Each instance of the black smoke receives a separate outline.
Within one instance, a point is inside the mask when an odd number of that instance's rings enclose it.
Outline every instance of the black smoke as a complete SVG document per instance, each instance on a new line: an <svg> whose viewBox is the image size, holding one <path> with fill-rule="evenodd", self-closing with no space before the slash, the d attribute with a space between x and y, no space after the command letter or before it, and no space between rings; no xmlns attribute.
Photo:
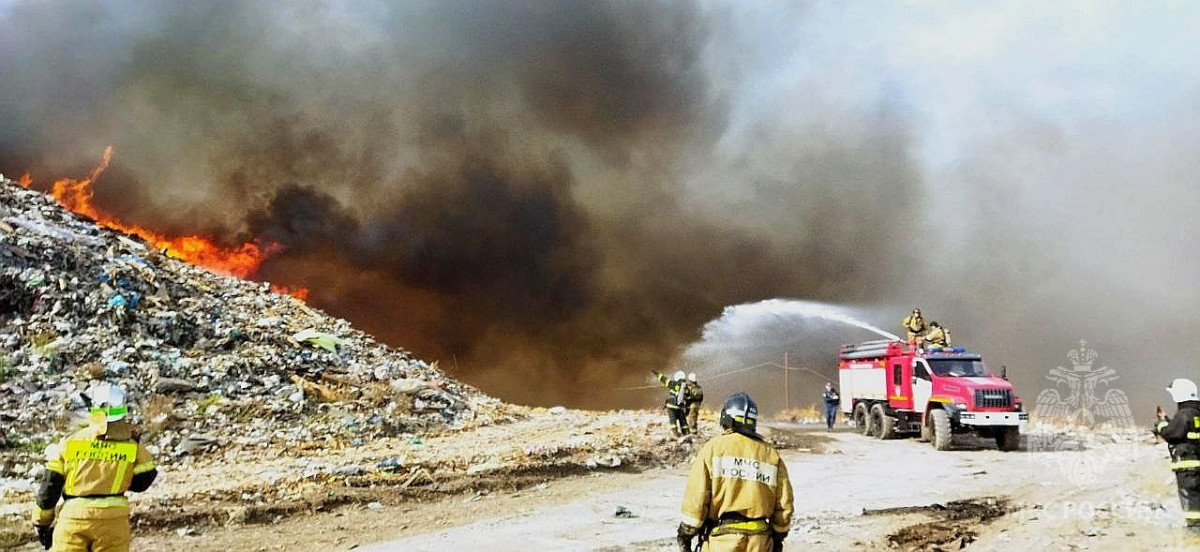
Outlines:
<svg viewBox="0 0 1200 552"><path fill-rule="evenodd" d="M779 295L865 303L884 301L915 255L906 244L924 229L918 206L925 193L904 108L881 96L863 111L839 112L800 96L775 113L741 110L748 69L732 70L743 31L729 27L726 10L691 2L416 2L369 4L328 0L280 5L242 0L203 2L11 1L0 14L0 171L31 171L39 182L83 172L107 144L115 149L113 168L97 184L97 201L124 220L169 232L211 232L231 243L258 237L285 244L288 249L265 264L258 278L310 289L312 304L353 321L391 344L412 349L503 398L530 403L606 406L637 404L643 397L612 390L641 383L648 370L669 368L679 350L727 305Z"/></svg>

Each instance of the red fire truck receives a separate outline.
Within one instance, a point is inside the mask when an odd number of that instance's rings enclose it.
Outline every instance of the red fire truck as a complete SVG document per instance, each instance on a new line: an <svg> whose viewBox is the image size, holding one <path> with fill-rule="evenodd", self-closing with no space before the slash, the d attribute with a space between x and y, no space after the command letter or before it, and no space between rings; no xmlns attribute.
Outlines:
<svg viewBox="0 0 1200 552"><path fill-rule="evenodd" d="M939 348L923 349L900 341L881 340L841 346L839 357L841 410L850 417L863 434L889 440L901 433L917 433L922 440L931 441L937 450L946 450L951 446L952 434L974 432L984 437L994 438L1001 450L1010 451L1019 448L1021 429L1029 420L1013 387L1006 379L993 375L985 366L980 355L971 353L962 348Z"/></svg>

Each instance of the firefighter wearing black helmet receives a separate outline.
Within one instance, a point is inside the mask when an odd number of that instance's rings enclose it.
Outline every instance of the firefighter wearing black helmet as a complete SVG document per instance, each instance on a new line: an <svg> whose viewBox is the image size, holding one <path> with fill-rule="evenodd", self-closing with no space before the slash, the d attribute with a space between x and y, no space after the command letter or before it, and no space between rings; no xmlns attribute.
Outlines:
<svg viewBox="0 0 1200 552"><path fill-rule="evenodd" d="M758 552L781 551L790 526L793 513L793 493L785 464L775 449L756 433L757 406L746 393L738 393L728 399L721 410L721 424L726 432L704 444L691 467L681 509L683 518L678 530L679 550L691 552L693 540L699 538L704 551L735 551Z"/></svg>

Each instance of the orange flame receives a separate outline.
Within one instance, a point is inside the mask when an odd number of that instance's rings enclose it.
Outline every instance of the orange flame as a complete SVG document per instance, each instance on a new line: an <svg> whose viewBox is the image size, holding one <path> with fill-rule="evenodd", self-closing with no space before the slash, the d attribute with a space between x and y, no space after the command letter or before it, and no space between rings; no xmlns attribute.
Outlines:
<svg viewBox="0 0 1200 552"><path fill-rule="evenodd" d="M75 213L87 217L108 228L138 236L169 256L224 274L246 279L256 274L264 260L284 250L283 246L275 243L246 242L235 248L223 247L210 238L197 235L171 236L135 225L125 224L96 206L93 202L94 193L92 185L108 166L111 160L112 150L111 146L105 148L101 163L85 178L80 180L64 179L55 182L50 193L61 205ZM288 294L302 300L307 299L308 289L271 286L278 292ZM26 173L20 182L33 183Z"/></svg>
<svg viewBox="0 0 1200 552"><path fill-rule="evenodd" d="M33 183L31 175L27 172L22 174L17 183L23 188L29 188Z"/></svg>

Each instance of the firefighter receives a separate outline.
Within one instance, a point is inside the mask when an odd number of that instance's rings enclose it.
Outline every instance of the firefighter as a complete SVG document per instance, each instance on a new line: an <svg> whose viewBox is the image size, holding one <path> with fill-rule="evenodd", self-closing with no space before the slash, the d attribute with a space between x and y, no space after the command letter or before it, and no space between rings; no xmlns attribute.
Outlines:
<svg viewBox="0 0 1200 552"><path fill-rule="evenodd" d="M45 471L36 495L33 517L38 539L45 548L57 551L106 551L119 552L131 549L130 508L124 493L146 491L157 476L156 466L148 451L133 436L133 427L127 420L126 396L120 388L109 384L96 384L84 396L92 408L88 425L47 448ZM60 496L65 501L56 513Z"/></svg>
<svg viewBox="0 0 1200 552"><path fill-rule="evenodd" d="M907 334L907 338L910 343L919 343L920 339L928 331L928 327L923 317L919 308L914 308L911 315L905 318L902 323Z"/></svg>
<svg viewBox="0 0 1200 552"><path fill-rule="evenodd" d="M681 551L692 551L692 540L699 538L702 544L700 551L780 552L789 530L794 509L792 489L785 464L775 449L756 433L757 405L746 393L738 393L728 399L721 410L721 424L726 432L703 445L691 467L682 504L682 521L678 528L677 541Z"/></svg>
<svg viewBox="0 0 1200 552"><path fill-rule="evenodd" d="M921 338L925 347L951 347L951 341L948 329L942 327L938 321L933 321L929 323L929 331Z"/></svg>
<svg viewBox="0 0 1200 552"><path fill-rule="evenodd" d="M1200 399L1197 394L1197 386L1193 381L1180 378L1173 381L1170 387L1166 388L1178 406L1177 413L1168 419L1160 407L1156 412L1158 419L1156 431L1168 444L1172 459L1171 468L1175 473L1179 495L1187 527L1190 532L1200 535Z"/></svg>
<svg viewBox="0 0 1200 552"><path fill-rule="evenodd" d="M831 383L827 382L823 394L823 400L825 407L827 430L832 431L836 418L837 411L840 401L840 396L834 388Z"/></svg>
<svg viewBox="0 0 1200 552"><path fill-rule="evenodd" d="M699 384L695 373L693 372L687 374L687 390L686 394L687 406L687 425L689 433L694 434L698 433L698 420L701 404L704 399L703 390Z"/></svg>
<svg viewBox="0 0 1200 552"><path fill-rule="evenodd" d="M677 371L669 378L664 374L656 371L654 373L659 383L666 387L669 393L665 400L665 406L668 412L669 421L675 434L682 436L688 434L687 413L687 394L686 375L683 371Z"/></svg>

